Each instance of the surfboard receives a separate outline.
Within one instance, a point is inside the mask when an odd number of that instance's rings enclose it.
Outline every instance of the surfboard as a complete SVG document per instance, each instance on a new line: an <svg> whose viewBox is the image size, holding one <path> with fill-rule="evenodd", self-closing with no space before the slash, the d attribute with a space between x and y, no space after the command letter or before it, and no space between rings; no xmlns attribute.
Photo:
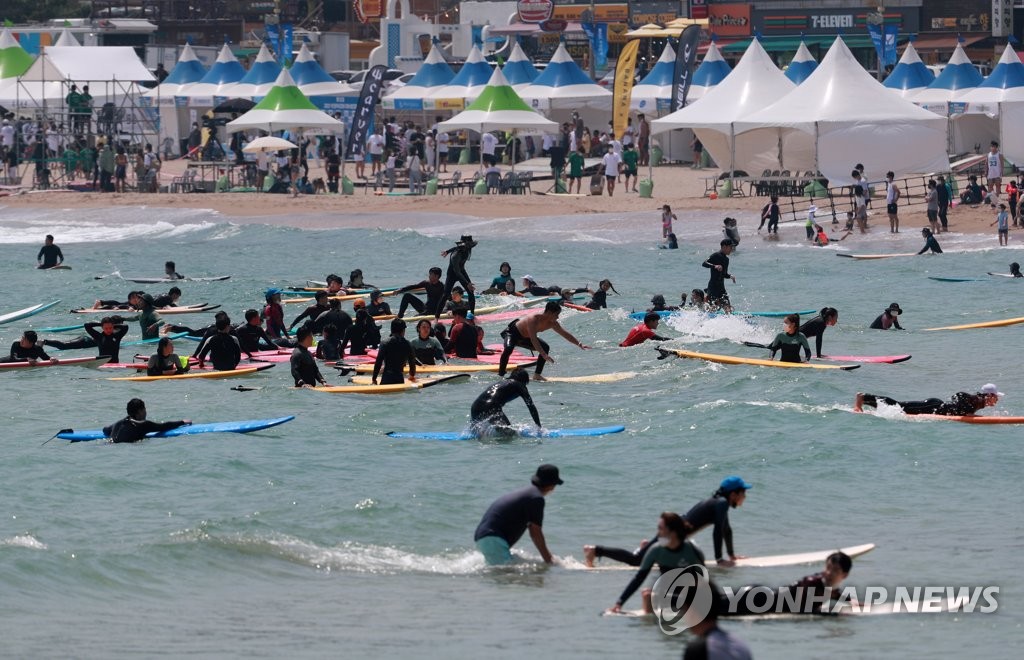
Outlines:
<svg viewBox="0 0 1024 660"><path fill-rule="evenodd" d="M103 357L94 357L72 358L59 360L57 364L50 363L49 361L40 361L35 363L27 362L16 362L0 363L0 369L29 369L49 367L77 366L91 368L96 368L109 362L110 358L105 356Z"/></svg>
<svg viewBox="0 0 1024 660"><path fill-rule="evenodd" d="M471 363L469 364L455 364L427 365L417 366L416 370L417 374L440 373L463 373L486 372L498 372L500 364L493 364L479 363L477 364ZM372 374L374 366L373 364L358 364L352 365L338 364L334 367L341 369L347 369L359 374ZM404 371L408 371L407 367Z"/></svg>
<svg viewBox="0 0 1024 660"><path fill-rule="evenodd" d="M655 312L662 318L667 318L673 314L684 313L694 313L704 315L708 317L727 316L739 316L762 317L777 318L784 317L790 314L798 314L802 316L806 315L817 314L818 310L788 311L775 312L771 311L755 311L749 312L739 311L735 311L731 314L719 312L709 312L700 310L693 308L685 308L680 310L662 310ZM630 314L630 318L642 321L648 312L635 312Z"/></svg>
<svg viewBox="0 0 1024 660"><path fill-rule="evenodd" d="M249 433L275 427L295 419L294 415L275 418L187 425L159 433L148 433L146 438L162 437L160 438L175 437L208 433ZM68 429L58 433L55 437L73 442L78 442L105 439L102 429L78 431Z"/></svg>
<svg viewBox="0 0 1024 660"><path fill-rule="evenodd" d="M213 305L203 304L203 305L183 307L175 307L159 308L155 311L161 315L177 315L199 313L215 310L221 307L220 305ZM116 314L120 312L137 312L137 310L124 310L93 308L81 308L71 310L72 313L83 314L104 314L109 315Z"/></svg>
<svg viewBox="0 0 1024 660"><path fill-rule="evenodd" d="M626 428L623 426L603 426L605 427L546 429L528 428L517 430L514 437L537 438L586 437L598 436L623 432ZM393 438L408 439L421 439L445 441L457 441L477 439L479 435L465 431L463 432L390 432L386 435Z"/></svg>
<svg viewBox="0 0 1024 660"><path fill-rule="evenodd" d="M258 367L247 367L228 371L204 371L193 373L189 373L174 375L148 376L138 376L109 378L106 380L117 381L126 381L145 382L171 380L196 379L217 379L251 375L256 373L261 369Z"/></svg>
<svg viewBox="0 0 1024 660"><path fill-rule="evenodd" d="M344 394L378 394L397 393L422 389L448 382L462 382L471 377L467 374L455 374L447 376L433 378L419 379L415 382L406 382L401 384L379 385L320 386L312 389L321 392Z"/></svg>
<svg viewBox="0 0 1024 660"><path fill-rule="evenodd" d="M854 254L837 252L836 255L842 257L858 260L863 260L880 259L900 257L906 257L917 256L917 253L903 253L881 254Z"/></svg>
<svg viewBox="0 0 1024 660"><path fill-rule="evenodd" d="M43 328L35 329L39 333L61 333L75 331L84 329L84 324L78 324L74 325Z"/></svg>
<svg viewBox="0 0 1024 660"><path fill-rule="evenodd" d="M38 267L37 270L71 270L72 268L71 266L63 264L59 264L48 268Z"/></svg>
<svg viewBox="0 0 1024 660"><path fill-rule="evenodd" d="M1001 327L1024 323L1024 317L1018 317L1014 318L959 325L931 328L927 328L922 331L964 330Z"/></svg>
<svg viewBox="0 0 1024 660"><path fill-rule="evenodd" d="M988 275L992 276L1008 278L1015 279L1024 279L1024 278L1018 278L1013 275L1005 273L987 272Z"/></svg>
<svg viewBox="0 0 1024 660"><path fill-rule="evenodd" d="M961 277L945 277L929 276L928 279L943 282L965 282L988 281L983 278Z"/></svg>
<svg viewBox="0 0 1024 660"><path fill-rule="evenodd" d="M724 364L737 365L746 365L783 368L830 369L835 369L847 371L859 368L859 364L852 365L803 363L794 363L716 354L702 353L679 349L669 350L657 347L663 358L674 355L678 357L697 359Z"/></svg>
<svg viewBox="0 0 1024 660"><path fill-rule="evenodd" d="M980 415L970 416L950 416L923 414L917 415L908 415L907 417L915 419L922 419L938 421L948 421L972 424L994 425L1007 424L1024 424L1024 416L984 416Z"/></svg>
<svg viewBox="0 0 1024 660"><path fill-rule="evenodd" d="M908 355L876 356L858 356L854 355L842 356L822 356L821 360L841 362L870 363L881 363L894 364L904 362L910 360L912 356Z"/></svg>
<svg viewBox="0 0 1024 660"><path fill-rule="evenodd" d="M179 282L208 282L225 281L231 278L231 275L225 275L223 276L200 277L172 278L157 278L135 277L123 277L124 280L136 283L145 284L151 284L168 283L173 284Z"/></svg>
<svg viewBox="0 0 1024 660"><path fill-rule="evenodd" d="M734 567L748 567L759 568L780 567L810 564L822 563L834 552L841 551L852 558L863 555L875 549L876 545L871 543L847 547L801 553L761 556L735 560ZM716 560L707 560L706 564L708 568L718 567Z"/></svg>
<svg viewBox="0 0 1024 660"><path fill-rule="evenodd" d="M473 316L490 314L506 308L506 305L494 305L496 306L479 307ZM408 316L402 317L406 322L413 323L423 320L434 320L434 315L420 315L416 316ZM384 315L382 316L374 316L373 319L379 321L385 321L397 318L397 315ZM440 320L449 320L453 318L451 313L445 313L440 316Z"/></svg>
<svg viewBox="0 0 1024 660"><path fill-rule="evenodd" d="M0 324L3 324L23 319L45 311L53 307L61 301L57 300L52 302L32 306L2 315L0 315Z"/></svg>
<svg viewBox="0 0 1024 660"><path fill-rule="evenodd" d="M561 377L557 376L547 376L543 382L562 383L613 383L632 378L637 376L639 372L628 371L626 372L615 372L611 373L576 376Z"/></svg>

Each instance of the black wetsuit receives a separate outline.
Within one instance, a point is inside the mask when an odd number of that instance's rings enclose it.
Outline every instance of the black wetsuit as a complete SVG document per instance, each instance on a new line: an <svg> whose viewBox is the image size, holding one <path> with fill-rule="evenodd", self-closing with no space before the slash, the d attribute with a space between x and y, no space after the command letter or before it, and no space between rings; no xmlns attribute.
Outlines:
<svg viewBox="0 0 1024 660"><path fill-rule="evenodd" d="M538 412L526 386L518 381L509 379L493 384L477 397L471 407L471 421L475 423L481 422L497 427L511 427L511 423L503 412L503 406L517 398L522 398L537 426L541 425Z"/></svg>
<svg viewBox="0 0 1024 660"><path fill-rule="evenodd" d="M467 322L453 326L449 339L448 346L457 358L475 359L478 357L478 346L480 342L480 337L481 329Z"/></svg>
<svg viewBox="0 0 1024 660"><path fill-rule="evenodd" d="M561 287L557 286L552 286L544 287L537 285L535 282L519 291L520 293L527 294L538 297L560 296Z"/></svg>
<svg viewBox="0 0 1024 660"><path fill-rule="evenodd" d="M940 221L943 231L946 231L948 227L948 217L947 215L950 202L950 197L949 190L944 183L937 186L938 217Z"/></svg>
<svg viewBox="0 0 1024 660"><path fill-rule="evenodd" d="M219 332L202 342L201 349L196 357L202 361L204 361L208 353L214 368L219 371L227 371L237 369L241 356L241 349L238 339L227 332Z"/></svg>
<svg viewBox="0 0 1024 660"><path fill-rule="evenodd" d="M372 317L391 316L392 314L389 304L385 302L379 303L372 303L366 306L367 313Z"/></svg>
<svg viewBox="0 0 1024 660"><path fill-rule="evenodd" d="M56 245L43 245L37 254L37 259L43 259L42 263L38 268L51 268L63 262L63 255L60 248Z"/></svg>
<svg viewBox="0 0 1024 660"><path fill-rule="evenodd" d="M269 336L261 325L253 325L247 322L236 326L234 332L239 344L241 351L249 354L263 350L276 350L278 347Z"/></svg>
<svg viewBox="0 0 1024 660"><path fill-rule="evenodd" d="M823 334L827 327L826 320L819 315L812 318L799 327L799 332L805 336L808 340L813 336L815 339L815 354L818 358L822 357L822 350Z"/></svg>
<svg viewBox="0 0 1024 660"><path fill-rule="evenodd" d="M45 340L45 344L61 350L79 349L97 347L99 357L109 356L111 363L118 363L120 343L128 331L128 326L124 324L114 325L114 332L110 335L105 335L102 331L96 329L103 327L101 322L89 322L84 324L84 329L88 336L67 342L56 340Z"/></svg>
<svg viewBox="0 0 1024 660"><path fill-rule="evenodd" d="M943 252L937 241L933 235L929 235L926 240L924 247L917 253L919 255L924 253L929 250L933 253L941 254Z"/></svg>
<svg viewBox="0 0 1024 660"><path fill-rule="evenodd" d="M329 310L329 306L315 304L305 309L300 315L296 317L288 327L289 330L293 329L299 322L308 317L311 326L320 315ZM314 333L318 330L314 329Z"/></svg>
<svg viewBox="0 0 1024 660"><path fill-rule="evenodd" d="M28 348L21 347L20 341L16 341L12 344L9 356L5 357L1 361L6 363L15 362L23 362L31 360L42 360L47 361L51 359L45 352L43 348L38 344Z"/></svg>
<svg viewBox="0 0 1024 660"><path fill-rule="evenodd" d="M208 340L219 333L215 325L211 325L200 329L193 329L182 326L170 326L168 330L173 333L183 332L187 332L190 337L201 337L192 354L192 357L198 357L199 353Z"/></svg>
<svg viewBox="0 0 1024 660"><path fill-rule="evenodd" d="M891 315L886 311L875 319L869 327L871 329L887 329L885 322L887 316L890 326L898 330L904 329L900 325L897 317Z"/></svg>
<svg viewBox="0 0 1024 660"><path fill-rule="evenodd" d="M426 340L420 339L418 336L409 341L419 365L435 365L438 359L444 361L445 351L444 347L436 337L430 335Z"/></svg>
<svg viewBox="0 0 1024 660"><path fill-rule="evenodd" d="M316 386L318 382L322 382L323 378L313 357L305 346L297 345L293 350L290 362L291 374L294 380L295 386L299 387L303 385Z"/></svg>
<svg viewBox="0 0 1024 660"><path fill-rule="evenodd" d="M124 310L129 310L134 309L129 302L122 302L114 300L99 300L94 308L97 309Z"/></svg>
<svg viewBox="0 0 1024 660"><path fill-rule="evenodd" d="M764 227L766 221L769 234L778 232L778 225L780 217L780 212L778 204L774 202L769 202L769 203L762 212L761 223L758 228L758 231Z"/></svg>
<svg viewBox="0 0 1024 660"><path fill-rule="evenodd" d="M599 288L593 292L591 300L585 304L586 307L593 310L597 310L607 308L607 292Z"/></svg>
<svg viewBox="0 0 1024 660"><path fill-rule="evenodd" d="M907 415L924 414L931 414L949 416L970 416L985 407L985 395L959 392L952 396L948 402L937 398L915 401L898 401L889 397L867 394L863 394L863 405L873 407L880 401L892 406L899 406Z"/></svg>
<svg viewBox="0 0 1024 660"><path fill-rule="evenodd" d="M180 420L176 421L156 422L145 420L139 421L130 417L126 417L103 429L104 435L112 439L113 443L131 443L140 441L149 433L159 433L186 425L185 421Z"/></svg>
<svg viewBox="0 0 1024 660"><path fill-rule="evenodd" d="M534 351L533 344L530 339L521 334L517 326L518 320L510 322L506 330L501 332L504 346L499 365L499 375L504 376L509 359L515 348L520 347ZM538 356L534 374L541 375L546 361L543 357ZM537 343L545 354L548 354L550 347L542 338L536 337Z"/></svg>
<svg viewBox="0 0 1024 660"><path fill-rule="evenodd" d="M343 355L347 346L349 355L365 355L367 347L373 347L379 345L380 341L380 331L378 326L371 322L365 323L356 322L349 327L341 344L341 351Z"/></svg>
<svg viewBox="0 0 1024 660"><path fill-rule="evenodd" d="M338 310L330 310L317 317L313 323L314 332L322 332L325 327L329 325L334 325L337 331L337 337L344 337L349 328L353 323L352 317L340 309Z"/></svg>
<svg viewBox="0 0 1024 660"><path fill-rule="evenodd" d="M435 317L439 317L444 309L444 303L450 298L451 292L456 284L461 284L469 298L469 311L475 310L475 296L470 287L471 281L465 268L466 262L471 258L472 247L464 244L459 244L448 250L450 258L447 270L443 292L435 311Z"/></svg>
<svg viewBox="0 0 1024 660"><path fill-rule="evenodd" d="M416 284L398 289L395 293L404 293L399 305L398 318L403 317L407 308L411 307L420 314L426 313L430 310L436 310L440 307L440 303L445 291L445 286L442 282L432 283L427 279ZM425 289L426 299L425 303L408 291L422 288Z"/></svg>
<svg viewBox="0 0 1024 660"><path fill-rule="evenodd" d="M711 255L702 265L702 266L711 270L710 276L706 292L706 303L718 306L730 306L729 298L724 284L726 279L731 277L728 271L729 265L729 257L720 251ZM714 267L719 264L722 267L721 272Z"/></svg>
<svg viewBox="0 0 1024 660"><path fill-rule="evenodd" d="M379 383L383 385L394 384L401 384L405 382L404 369L408 364L410 376L415 376L416 359L412 347L406 338L398 335L393 335L380 345L374 365L373 378L376 382L380 374Z"/></svg>
<svg viewBox="0 0 1024 660"><path fill-rule="evenodd" d="M793 335L783 332L778 334L771 344L768 347L771 352L771 357L774 358L776 352L781 352L780 361L792 363L800 363L800 348L804 349L806 360L809 361L811 356L810 348L806 338L799 332Z"/></svg>
<svg viewBox="0 0 1024 660"><path fill-rule="evenodd" d="M824 596L829 593L823 575L819 573L803 577L790 585L769 589L773 594L755 595L745 595L752 590L764 591L764 586L745 586L736 590L735 607L722 609L719 616L736 616L764 614L759 608L751 608L752 603L760 603L764 599L774 604L769 612L773 614L802 614L815 615L832 614L826 608L829 602ZM722 593L719 598L725 598Z"/></svg>
<svg viewBox="0 0 1024 660"><path fill-rule="evenodd" d="M153 306L159 309L167 307L177 307L172 298L169 294L164 294L155 297L154 299Z"/></svg>

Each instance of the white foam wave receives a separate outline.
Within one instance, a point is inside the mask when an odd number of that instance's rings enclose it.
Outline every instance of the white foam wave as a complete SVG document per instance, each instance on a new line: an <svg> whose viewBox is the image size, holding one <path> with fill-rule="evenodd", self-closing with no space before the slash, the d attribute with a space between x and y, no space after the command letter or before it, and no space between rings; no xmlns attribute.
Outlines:
<svg viewBox="0 0 1024 660"><path fill-rule="evenodd" d="M5 539L0 539L0 546L15 547L19 547L36 550L47 550L48 546L30 534L24 534Z"/></svg>
<svg viewBox="0 0 1024 660"><path fill-rule="evenodd" d="M108 242L146 238L177 238L216 228L221 230L212 238L229 237L238 232L216 220L218 214L206 209L148 209L144 207L109 209L0 209L0 244L40 244L44 234L54 234L58 244Z"/></svg>

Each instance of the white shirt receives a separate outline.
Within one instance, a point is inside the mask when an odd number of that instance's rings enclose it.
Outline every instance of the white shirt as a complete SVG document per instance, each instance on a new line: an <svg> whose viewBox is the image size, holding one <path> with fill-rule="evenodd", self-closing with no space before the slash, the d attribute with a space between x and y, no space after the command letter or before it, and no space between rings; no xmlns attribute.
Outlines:
<svg viewBox="0 0 1024 660"><path fill-rule="evenodd" d="M622 158L616 152L611 152L606 154L602 160L605 167L605 176L610 177L617 177L619 172L618 168Z"/></svg>
<svg viewBox="0 0 1024 660"><path fill-rule="evenodd" d="M368 138L367 143L368 152L372 155L379 155L383 154L383 150L386 143L385 139L382 135L374 133Z"/></svg>
<svg viewBox="0 0 1024 660"><path fill-rule="evenodd" d="M542 150L546 151L550 149L553 144L554 140L553 136L549 134L544 134L542 140Z"/></svg>
<svg viewBox="0 0 1024 660"><path fill-rule="evenodd" d="M577 143L576 136L575 132L569 132L569 152L572 153L577 150Z"/></svg>
<svg viewBox="0 0 1024 660"><path fill-rule="evenodd" d="M1001 178L1003 169L1002 164L1002 158L1001 154L997 149L996 153L991 153L987 154L987 179Z"/></svg>
<svg viewBox="0 0 1024 660"><path fill-rule="evenodd" d="M623 146L622 142L617 139L610 139L609 143L613 150L614 154L621 156L622 150L622 146Z"/></svg>
<svg viewBox="0 0 1024 660"><path fill-rule="evenodd" d="M396 163L396 156L392 155L387 158L386 164L386 170L394 170Z"/></svg>
<svg viewBox="0 0 1024 660"><path fill-rule="evenodd" d="M57 151L59 144L59 136L56 130L51 128L46 130L46 140L48 148L55 153Z"/></svg>
<svg viewBox="0 0 1024 660"><path fill-rule="evenodd" d="M408 167L410 174L417 174L421 173L422 169L421 162L419 158L415 153L409 159L408 163ZM389 165L393 167L393 164Z"/></svg>
<svg viewBox="0 0 1024 660"><path fill-rule="evenodd" d="M268 157L267 152L261 151L256 154L257 170L264 171L268 170Z"/></svg>
<svg viewBox="0 0 1024 660"><path fill-rule="evenodd" d="M438 149L439 153L448 153L448 146L450 139L448 133L439 133L437 137Z"/></svg>
<svg viewBox="0 0 1024 660"><path fill-rule="evenodd" d="M0 127L0 139L2 139L2 144L7 147L13 146L14 142L14 137L15 131L12 125L7 124Z"/></svg>
<svg viewBox="0 0 1024 660"><path fill-rule="evenodd" d="M626 126L622 140L623 145L629 145L634 143L635 128L631 124Z"/></svg>
<svg viewBox="0 0 1024 660"><path fill-rule="evenodd" d="M892 204L896 203L896 190L897 188L893 180L888 183L886 199L886 204Z"/></svg>
<svg viewBox="0 0 1024 660"><path fill-rule="evenodd" d="M494 155L497 143L497 139L492 133L485 133L481 138L481 149L483 154L488 155Z"/></svg>

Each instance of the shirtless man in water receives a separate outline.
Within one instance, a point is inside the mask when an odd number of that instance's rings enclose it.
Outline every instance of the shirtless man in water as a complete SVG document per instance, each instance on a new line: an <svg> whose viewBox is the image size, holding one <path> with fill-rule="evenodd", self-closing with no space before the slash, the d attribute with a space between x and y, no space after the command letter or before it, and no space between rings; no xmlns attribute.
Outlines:
<svg viewBox="0 0 1024 660"><path fill-rule="evenodd" d="M543 381L542 371L546 362L555 363L548 353L550 346L543 340L538 337L539 333L551 329L571 343L585 350L589 348L561 326L557 319L563 308L557 301L548 301L543 312L513 321L501 334L504 342L504 349L500 360L499 375L504 376L509 359L516 346L532 350L538 357L533 380Z"/></svg>

